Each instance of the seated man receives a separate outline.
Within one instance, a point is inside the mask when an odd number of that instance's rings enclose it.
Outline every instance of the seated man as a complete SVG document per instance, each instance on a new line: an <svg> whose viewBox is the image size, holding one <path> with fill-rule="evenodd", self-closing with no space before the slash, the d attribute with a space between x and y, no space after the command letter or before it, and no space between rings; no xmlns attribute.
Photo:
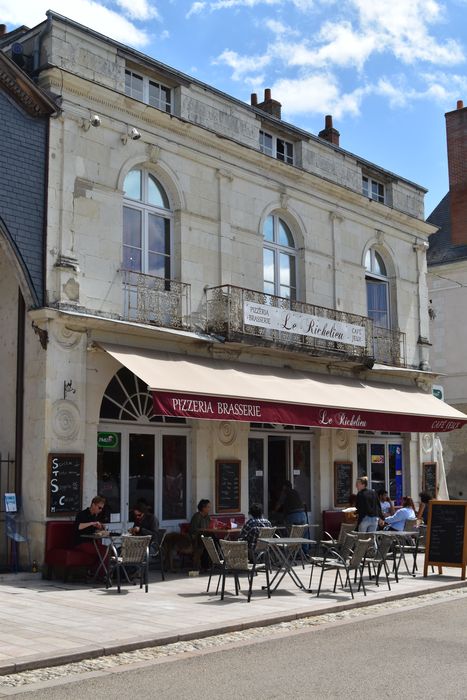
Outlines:
<svg viewBox="0 0 467 700"><path fill-rule="evenodd" d="M153 513L149 512L149 507L142 502L138 502L132 509L134 519L134 523L133 527L129 529L129 533L133 535L145 536L146 535L151 535L154 541L158 541L159 537L159 522L157 518Z"/></svg>
<svg viewBox="0 0 467 700"><path fill-rule="evenodd" d="M194 566L201 558L201 569L206 570L209 568L210 564L209 556L203 546L199 533L200 530L209 529L211 520L210 518L211 502L207 499L201 499L198 504L196 513L192 516L189 533L193 543L193 556Z"/></svg>
<svg viewBox="0 0 467 700"><path fill-rule="evenodd" d="M248 544L248 548L251 556L255 551L260 528L271 527L271 522L267 519L262 517L262 506L258 503L253 503L250 508L250 515L252 516L244 525L240 534L240 540L246 540Z"/></svg>
<svg viewBox="0 0 467 700"><path fill-rule="evenodd" d="M99 561L97 550L98 548L103 558L105 558L108 549L98 542L94 542L87 537L105 529L104 524L98 520L105 504L105 499L100 496L95 496L92 501L90 506L77 514L75 520L75 547L82 551L95 555L96 563L97 568Z"/></svg>

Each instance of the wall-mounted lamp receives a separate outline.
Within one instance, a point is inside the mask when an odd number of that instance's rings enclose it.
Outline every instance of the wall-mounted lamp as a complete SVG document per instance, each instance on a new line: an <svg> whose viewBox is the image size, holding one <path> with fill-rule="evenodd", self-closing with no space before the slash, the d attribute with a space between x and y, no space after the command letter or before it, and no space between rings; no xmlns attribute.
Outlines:
<svg viewBox="0 0 467 700"><path fill-rule="evenodd" d="M132 128L128 128L127 133L122 135L121 138L123 144L127 143L128 139L133 140L139 140L141 137L141 133L134 127L130 127Z"/></svg>
<svg viewBox="0 0 467 700"><path fill-rule="evenodd" d="M100 126L101 124L101 119L99 115L95 114L94 114L89 117L89 119L82 119L80 124L82 129L83 128L86 132L87 131L89 130L91 126L96 128Z"/></svg>
<svg viewBox="0 0 467 700"><path fill-rule="evenodd" d="M72 380L68 380L67 382L65 379L64 384L64 388L63 395L64 401L67 397L67 394L70 393L74 394L76 393L76 389L72 387Z"/></svg>

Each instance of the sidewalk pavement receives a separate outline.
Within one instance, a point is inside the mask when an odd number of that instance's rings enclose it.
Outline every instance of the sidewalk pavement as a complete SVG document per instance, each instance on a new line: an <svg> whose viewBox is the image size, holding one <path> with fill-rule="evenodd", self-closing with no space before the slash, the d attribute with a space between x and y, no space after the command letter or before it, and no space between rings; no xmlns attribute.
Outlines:
<svg viewBox="0 0 467 700"><path fill-rule="evenodd" d="M232 577L227 579L225 600L215 595L216 579L212 580L210 593L206 594L207 576L190 577L185 574L169 575L164 583L160 579L160 572L151 572L149 590L147 594L137 586L124 586L120 596L114 588L108 590L101 584L63 583L59 580L43 581L39 574L0 575L0 674L6 674L152 646L203 637L332 612L465 586L458 569L444 569L444 575L430 574L425 579L419 574L414 578L402 572L399 583L391 582L391 592L382 579L378 588L372 581L367 583L367 596L357 592L353 602L348 590L332 592L333 574L326 572L320 596L299 590L287 576L270 600L261 588L264 576L260 574L254 582L252 600L248 605L244 591L236 598ZM310 566L302 570L301 565L295 568L304 584L308 585ZM315 572L313 585L316 591L319 572ZM420 556L419 571L423 571L423 562Z"/></svg>

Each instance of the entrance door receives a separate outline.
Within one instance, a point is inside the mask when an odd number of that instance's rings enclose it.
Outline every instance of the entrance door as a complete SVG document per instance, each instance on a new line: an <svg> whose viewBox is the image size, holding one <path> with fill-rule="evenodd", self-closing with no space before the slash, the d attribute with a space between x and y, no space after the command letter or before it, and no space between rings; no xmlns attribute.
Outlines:
<svg viewBox="0 0 467 700"><path fill-rule="evenodd" d="M301 436L292 434L280 433L271 435L256 433L249 438L249 483L249 505L255 502L261 503L266 516L270 516L277 505L284 481L289 480L298 491L304 503L310 512L312 500L311 444L312 436Z"/></svg>
<svg viewBox="0 0 467 700"><path fill-rule="evenodd" d="M400 439L394 438L385 439L376 437L358 441L357 447L358 469L358 476L367 475L369 479L369 487L375 490L382 489L387 490L392 500L400 504L403 488L403 447Z"/></svg>
<svg viewBox="0 0 467 700"><path fill-rule="evenodd" d="M117 431L111 430L111 425L101 426L98 435L97 492L106 498L106 515L109 521L119 522L122 527L127 527L131 510L137 501L144 500L162 524L167 525L187 519L189 498L188 487L188 435L181 430L137 428L119 425Z"/></svg>

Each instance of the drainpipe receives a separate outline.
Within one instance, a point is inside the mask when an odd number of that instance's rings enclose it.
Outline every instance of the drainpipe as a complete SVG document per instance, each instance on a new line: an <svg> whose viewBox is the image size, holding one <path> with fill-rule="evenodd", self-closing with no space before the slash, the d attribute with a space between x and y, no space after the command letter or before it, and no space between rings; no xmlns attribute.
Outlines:
<svg viewBox="0 0 467 700"><path fill-rule="evenodd" d="M46 12L47 19L45 27L37 34L34 40L33 53L33 75L35 80L36 80L41 67L41 52L43 40L47 34L51 31L52 25L52 17L50 11Z"/></svg>
<svg viewBox="0 0 467 700"><path fill-rule="evenodd" d="M334 310L337 310L338 297L337 296L337 258L336 227L336 222L339 223L342 221L342 217L338 215L335 211L330 212L331 228L332 261L332 278L333 282L332 286L333 290L333 298L332 302Z"/></svg>

